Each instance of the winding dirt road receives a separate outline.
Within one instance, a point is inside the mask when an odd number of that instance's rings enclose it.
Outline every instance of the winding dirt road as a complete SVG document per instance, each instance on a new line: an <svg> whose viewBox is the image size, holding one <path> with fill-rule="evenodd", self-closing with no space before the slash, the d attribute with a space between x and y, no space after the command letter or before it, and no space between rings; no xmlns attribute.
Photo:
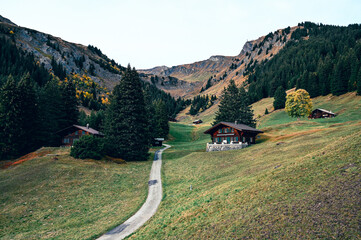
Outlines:
<svg viewBox="0 0 361 240"><path fill-rule="evenodd" d="M161 174L162 156L162 152L172 146L163 143L166 147L156 152L152 166L148 183L149 187L148 196L145 202L139 210L131 217L122 224L113 229L102 236L97 240L116 240L123 239L133 233L138 229L148 220L155 214L160 203L163 195L162 191Z"/></svg>

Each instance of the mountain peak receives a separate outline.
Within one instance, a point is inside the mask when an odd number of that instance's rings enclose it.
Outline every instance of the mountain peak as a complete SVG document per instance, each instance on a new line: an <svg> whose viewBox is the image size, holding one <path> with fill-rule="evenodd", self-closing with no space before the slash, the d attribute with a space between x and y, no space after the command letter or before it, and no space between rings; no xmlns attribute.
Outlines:
<svg viewBox="0 0 361 240"><path fill-rule="evenodd" d="M213 56L212 56L208 59L211 61L217 62L224 59L225 57L226 56L219 55L215 55Z"/></svg>

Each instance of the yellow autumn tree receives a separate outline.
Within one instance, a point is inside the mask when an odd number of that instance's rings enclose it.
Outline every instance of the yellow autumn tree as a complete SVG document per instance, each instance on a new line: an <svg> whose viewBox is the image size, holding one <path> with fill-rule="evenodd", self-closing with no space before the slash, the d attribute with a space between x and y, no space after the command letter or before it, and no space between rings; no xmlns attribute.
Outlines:
<svg viewBox="0 0 361 240"><path fill-rule="evenodd" d="M297 91L289 93L286 97L285 110L287 112L289 116L293 117L297 117L297 118L309 116L312 111L313 104L309 94L306 90L302 89L298 89Z"/></svg>

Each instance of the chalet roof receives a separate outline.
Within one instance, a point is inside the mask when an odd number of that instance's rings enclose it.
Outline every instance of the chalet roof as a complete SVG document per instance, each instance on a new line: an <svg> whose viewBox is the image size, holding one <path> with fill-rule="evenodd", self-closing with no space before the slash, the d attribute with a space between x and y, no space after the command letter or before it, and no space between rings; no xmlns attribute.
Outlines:
<svg viewBox="0 0 361 240"><path fill-rule="evenodd" d="M90 133L94 135L99 135L103 136L104 134L92 128L84 126L77 125L73 125L71 126L70 126L66 128L59 131L57 132L59 133L67 130L71 128L76 128Z"/></svg>
<svg viewBox="0 0 361 240"><path fill-rule="evenodd" d="M330 114L334 115L336 114L332 112L324 109L318 108L312 111L314 111L319 110L323 112L329 113Z"/></svg>
<svg viewBox="0 0 361 240"><path fill-rule="evenodd" d="M154 138L155 141L164 141L166 139L162 138Z"/></svg>
<svg viewBox="0 0 361 240"><path fill-rule="evenodd" d="M263 131L256 129L252 127L248 126L244 124L237 124L229 122L220 122L204 132L205 134L213 132L216 129L221 125L223 125L228 126L241 131L248 131L252 132L263 133Z"/></svg>

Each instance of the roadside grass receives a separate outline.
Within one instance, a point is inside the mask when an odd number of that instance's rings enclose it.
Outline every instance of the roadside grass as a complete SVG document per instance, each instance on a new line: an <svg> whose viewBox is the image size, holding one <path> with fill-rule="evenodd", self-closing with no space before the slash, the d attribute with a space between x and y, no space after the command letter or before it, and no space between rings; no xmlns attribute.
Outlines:
<svg viewBox="0 0 361 240"><path fill-rule="evenodd" d="M361 157L361 98L351 94L335 97L321 97L314 100L315 107L325 108L340 113L337 118L299 121L290 119L279 110L260 118L265 131L261 142L241 150L205 153L205 145L210 136L202 136L205 127L188 126L179 124L171 124L171 133L174 139L168 143L174 146L163 153L163 162L164 198L156 215L129 239L334 239L361 239L361 227L359 223L361 218L361 176L360 171Z"/></svg>
<svg viewBox="0 0 361 240"><path fill-rule="evenodd" d="M52 153L59 155L55 161L53 156L45 156L26 161L19 165L0 170L0 239L90 239L102 234L120 224L138 210L145 200L147 195L149 173L152 161L140 162L129 162L125 164L118 164L104 161L84 160L75 159L69 156L69 148L48 148ZM154 157L153 151L149 159Z"/></svg>

